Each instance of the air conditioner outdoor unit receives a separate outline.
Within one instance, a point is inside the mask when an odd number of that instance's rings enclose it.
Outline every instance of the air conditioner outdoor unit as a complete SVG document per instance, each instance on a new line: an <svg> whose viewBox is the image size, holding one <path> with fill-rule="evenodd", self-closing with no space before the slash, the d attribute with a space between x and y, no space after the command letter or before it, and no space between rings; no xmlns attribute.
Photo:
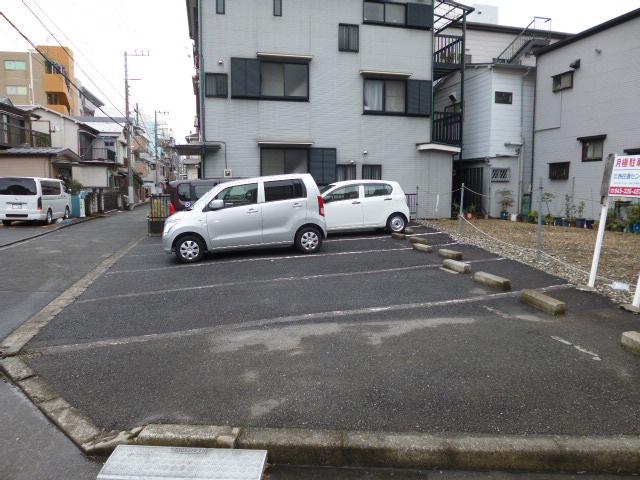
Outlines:
<svg viewBox="0 0 640 480"><path fill-rule="evenodd" d="M223 174L224 178L230 178L234 175L232 175L232 170L230 169L225 169Z"/></svg>

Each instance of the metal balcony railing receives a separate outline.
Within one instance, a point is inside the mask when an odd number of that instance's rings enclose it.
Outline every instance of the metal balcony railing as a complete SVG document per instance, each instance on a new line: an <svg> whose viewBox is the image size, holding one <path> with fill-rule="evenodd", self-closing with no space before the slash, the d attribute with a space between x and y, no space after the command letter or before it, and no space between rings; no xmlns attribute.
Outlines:
<svg viewBox="0 0 640 480"><path fill-rule="evenodd" d="M462 138L461 134L462 130L462 114L455 112L434 112L432 128L432 141L438 143L459 146L462 144Z"/></svg>
<svg viewBox="0 0 640 480"><path fill-rule="evenodd" d="M497 63L513 63L521 57L521 56L532 48L540 47L548 45L550 41L551 27L551 19L546 17L535 17L522 31L501 53L496 59Z"/></svg>
<svg viewBox="0 0 640 480"><path fill-rule="evenodd" d="M34 131L28 128L10 124L6 122L0 122L0 145L11 147L14 147L26 145L33 147L51 147L51 136L48 134Z"/></svg>
<svg viewBox="0 0 640 480"><path fill-rule="evenodd" d="M106 148L94 147L90 147L86 148L80 148L80 155L83 160L92 160L113 161L115 162L117 158L116 151L111 149Z"/></svg>
<svg viewBox="0 0 640 480"><path fill-rule="evenodd" d="M434 63L438 64L461 65L463 62L463 40L461 36L438 34L434 35Z"/></svg>

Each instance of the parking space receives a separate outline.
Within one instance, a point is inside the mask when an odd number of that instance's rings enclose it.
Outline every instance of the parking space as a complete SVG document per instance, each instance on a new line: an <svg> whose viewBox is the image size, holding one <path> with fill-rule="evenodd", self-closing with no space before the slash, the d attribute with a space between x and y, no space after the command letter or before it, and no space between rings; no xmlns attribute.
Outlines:
<svg viewBox="0 0 640 480"><path fill-rule="evenodd" d="M640 367L636 359L619 348L620 333L637 327L634 317L617 309L604 298L574 290L558 278L471 246L457 245L447 234L419 227L415 232L437 248L429 255L412 250L410 243L379 233L331 236L318 255L302 255L289 248L210 255L202 264L182 265L162 252L158 239L144 239L27 344L27 362L70 402L88 414L98 426L108 429L123 429L151 422L436 432L606 434L640 434L638 383ZM437 252L439 245L460 250L475 269L510 277L515 290L500 293L475 283L470 276L443 272ZM518 289L545 287L568 302L569 315L552 318L518 302Z"/></svg>

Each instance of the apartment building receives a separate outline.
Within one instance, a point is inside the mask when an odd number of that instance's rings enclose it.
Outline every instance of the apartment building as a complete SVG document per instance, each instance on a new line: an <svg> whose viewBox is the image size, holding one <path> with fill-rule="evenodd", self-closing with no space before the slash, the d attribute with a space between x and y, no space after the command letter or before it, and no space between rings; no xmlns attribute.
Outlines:
<svg viewBox="0 0 640 480"><path fill-rule="evenodd" d="M42 105L65 115L81 115L81 109L85 112L96 106L95 102L102 104L94 95L87 91L81 98L81 94L71 83L78 85L74 71L73 52L67 47L41 45L36 48L44 55L35 51L19 52L0 52L0 95L9 97L14 104L21 104Z"/></svg>
<svg viewBox="0 0 640 480"><path fill-rule="evenodd" d="M531 174L533 166L533 129L536 58L534 54L538 49L569 37L570 34L552 31L550 18L536 17L529 25L523 28L487 23L466 22L465 71L448 77L436 86L435 97L436 110L447 112L449 118L460 115L461 97L464 92L463 145L461 154L454 164L454 186L456 190L463 183L472 190L465 193L463 208L497 218L501 211L499 191L509 191L514 201L511 213L528 211L531 201ZM497 20L497 7L478 6L472 17ZM459 34L462 26L452 25L444 34ZM484 12L485 17L478 16L475 12Z"/></svg>
<svg viewBox="0 0 640 480"><path fill-rule="evenodd" d="M575 35L538 52L535 119L535 143L534 166L531 181L536 187L541 177L545 190L555 196L550 203L551 215L564 216L567 209L565 196L569 196L571 209L585 202L583 216L592 219L597 218L600 200L599 193L607 154L640 154L640 19L640 8Z"/></svg>
<svg viewBox="0 0 640 480"><path fill-rule="evenodd" d="M431 0L398 1L336 0L220 0L212 1L186 0L197 74L193 81L198 101L199 144L191 143L178 153L191 154L199 148L202 156L202 177L240 177L309 171L320 185L343 179L395 179L414 198L418 217L449 217L451 203L439 200L438 194L451 191L453 156L460 152L460 123L442 120L432 103L433 82L459 70L463 64L463 35L442 37L441 32L453 23L462 22L472 9L451 1Z"/></svg>

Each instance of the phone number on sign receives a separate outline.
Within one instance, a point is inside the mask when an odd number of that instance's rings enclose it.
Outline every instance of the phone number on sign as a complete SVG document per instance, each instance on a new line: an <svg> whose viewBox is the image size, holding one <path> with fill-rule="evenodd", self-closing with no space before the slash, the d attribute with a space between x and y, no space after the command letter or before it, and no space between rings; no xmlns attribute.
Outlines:
<svg viewBox="0 0 640 480"><path fill-rule="evenodd" d="M633 196L640 196L640 187L610 187L609 192L610 195Z"/></svg>

